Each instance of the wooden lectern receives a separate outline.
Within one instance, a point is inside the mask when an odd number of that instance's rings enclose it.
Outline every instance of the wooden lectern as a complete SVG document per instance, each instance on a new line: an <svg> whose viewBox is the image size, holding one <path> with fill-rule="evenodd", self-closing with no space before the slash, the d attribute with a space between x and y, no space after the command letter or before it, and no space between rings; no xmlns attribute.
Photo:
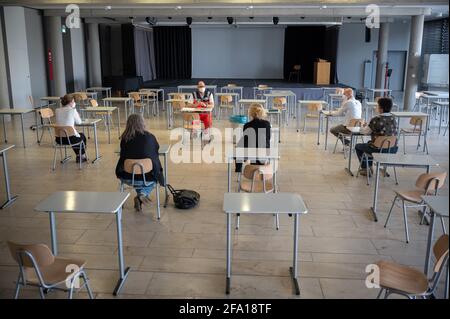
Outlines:
<svg viewBox="0 0 450 319"><path fill-rule="evenodd" d="M319 85L329 85L330 83L330 69L331 63L325 60L319 59L318 60L318 61L314 63L314 84Z"/></svg>

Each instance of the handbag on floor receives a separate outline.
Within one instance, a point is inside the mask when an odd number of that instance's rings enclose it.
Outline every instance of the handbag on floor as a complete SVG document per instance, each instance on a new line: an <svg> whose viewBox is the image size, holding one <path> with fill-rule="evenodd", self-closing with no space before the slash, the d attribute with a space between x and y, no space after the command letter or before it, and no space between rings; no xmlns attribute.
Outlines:
<svg viewBox="0 0 450 319"><path fill-rule="evenodd" d="M200 194L197 192L192 190L188 190L184 189L176 190L169 184L167 184L167 186L173 197L174 203L176 208L181 209L189 209L195 207L198 203L200 199Z"/></svg>

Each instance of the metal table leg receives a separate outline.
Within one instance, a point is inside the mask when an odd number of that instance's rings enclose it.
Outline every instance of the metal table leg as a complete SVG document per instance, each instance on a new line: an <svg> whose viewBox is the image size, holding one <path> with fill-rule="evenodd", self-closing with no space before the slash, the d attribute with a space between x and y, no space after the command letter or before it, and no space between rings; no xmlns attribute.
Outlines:
<svg viewBox="0 0 450 319"><path fill-rule="evenodd" d="M39 133L39 129L38 116L38 112L39 111L35 110L35 127L37 142L40 146ZM43 129L44 131L44 128Z"/></svg>
<svg viewBox="0 0 450 319"><path fill-rule="evenodd" d="M374 192L373 202L373 206L371 207L371 211L373 215L375 223L376 222L378 221L377 214L376 209L377 211L377 199L378 195L379 179L380 164L381 163L377 162L376 166Z"/></svg>
<svg viewBox="0 0 450 319"><path fill-rule="evenodd" d="M96 158L91 162L94 163L102 157L99 154L98 146L97 131L97 126L95 122L93 125L94 136L95 150Z"/></svg>
<svg viewBox="0 0 450 319"><path fill-rule="evenodd" d="M121 135L120 130L120 111L121 110L117 109L117 113L118 127L118 137L120 140L120 133Z"/></svg>
<svg viewBox="0 0 450 319"><path fill-rule="evenodd" d="M231 284L231 252L232 248L231 239L231 215L229 212L227 215L227 240L226 269L226 294L230 294Z"/></svg>
<svg viewBox="0 0 450 319"><path fill-rule="evenodd" d="M16 200L18 196L11 196L9 180L9 176L7 164L7 157L6 152L1 153L2 159L4 173L5 185L7 198L6 202L1 205L0 208L1 209L7 208L9 206Z"/></svg>
<svg viewBox="0 0 450 319"><path fill-rule="evenodd" d="M2 114L2 121L3 125L4 139L5 143L9 143L7 141L7 135L5 123L5 116L6 115Z"/></svg>
<svg viewBox="0 0 450 319"><path fill-rule="evenodd" d="M354 140L354 136L351 132L350 135L350 140L348 162L348 168L347 166L346 170L351 176L355 176L354 175L351 170L352 157L352 153ZM344 151L345 153L345 149L344 147Z"/></svg>
<svg viewBox="0 0 450 319"><path fill-rule="evenodd" d="M294 286L294 290L296 295L300 295L300 289L297 277L298 275L298 241L299 231L298 214L295 214L294 219L294 238L293 265L290 269L291 278L292 278Z"/></svg>
<svg viewBox="0 0 450 319"><path fill-rule="evenodd" d="M229 159L228 159L229 161L227 165L228 172L227 173L228 179L227 177L228 183L228 192L231 192L231 164L232 161Z"/></svg>
<svg viewBox="0 0 450 319"><path fill-rule="evenodd" d="M26 148L25 138L24 123L23 118L23 114L20 114L21 120L21 125L22 135L23 147Z"/></svg>
<svg viewBox="0 0 450 319"><path fill-rule="evenodd" d="M119 267L120 277L116 286L113 292L113 295L116 296L119 294L126 280L130 270L129 266L125 268L124 263L123 253L122 230L122 223L121 225L122 210L120 207L116 214L117 233L118 249Z"/></svg>
<svg viewBox="0 0 450 319"><path fill-rule="evenodd" d="M111 144L111 134L110 130L111 120L112 113L109 113L108 111L107 116L107 121L108 137L108 144Z"/></svg>
<svg viewBox="0 0 450 319"><path fill-rule="evenodd" d="M428 231L427 248L426 253L424 270L424 274L428 277L429 267L430 265L431 249L432 244L434 236L434 235L435 213L431 210L430 211L430 222Z"/></svg>
<svg viewBox="0 0 450 319"><path fill-rule="evenodd" d="M317 145L320 145L320 136L321 124L322 114L324 113L320 112L319 113L318 120L318 124L317 139Z"/></svg>
<svg viewBox="0 0 450 319"><path fill-rule="evenodd" d="M167 187L168 181L168 167L167 154L164 154L164 173L165 187L165 195L164 208L166 208L168 204L169 195L168 194L168 185Z"/></svg>
<svg viewBox="0 0 450 319"><path fill-rule="evenodd" d="M326 118L326 125L325 140L325 150L327 150L328 139L328 135L329 121L330 116L327 115Z"/></svg>
<svg viewBox="0 0 450 319"><path fill-rule="evenodd" d="M56 227L55 216L54 212L49 212L50 228L51 242L52 252L55 256L58 254L57 237Z"/></svg>

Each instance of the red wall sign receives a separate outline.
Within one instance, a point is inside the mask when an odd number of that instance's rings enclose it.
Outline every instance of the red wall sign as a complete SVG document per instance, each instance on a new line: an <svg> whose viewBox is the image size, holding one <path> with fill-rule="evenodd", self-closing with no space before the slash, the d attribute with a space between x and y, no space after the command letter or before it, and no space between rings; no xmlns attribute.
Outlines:
<svg viewBox="0 0 450 319"><path fill-rule="evenodd" d="M53 79L53 69L52 54L50 49L48 49L47 60L48 64L48 68L49 78L51 82Z"/></svg>

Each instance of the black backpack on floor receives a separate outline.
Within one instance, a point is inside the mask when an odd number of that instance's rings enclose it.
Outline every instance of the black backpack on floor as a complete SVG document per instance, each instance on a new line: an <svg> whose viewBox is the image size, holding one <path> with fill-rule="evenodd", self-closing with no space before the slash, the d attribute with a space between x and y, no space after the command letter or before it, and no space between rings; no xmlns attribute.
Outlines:
<svg viewBox="0 0 450 319"><path fill-rule="evenodd" d="M194 207L198 204L200 199L200 195L198 192L191 190L182 189L178 190L175 190L171 185L167 184L167 186L171 193L173 197L174 203L176 208L181 209L189 209Z"/></svg>

